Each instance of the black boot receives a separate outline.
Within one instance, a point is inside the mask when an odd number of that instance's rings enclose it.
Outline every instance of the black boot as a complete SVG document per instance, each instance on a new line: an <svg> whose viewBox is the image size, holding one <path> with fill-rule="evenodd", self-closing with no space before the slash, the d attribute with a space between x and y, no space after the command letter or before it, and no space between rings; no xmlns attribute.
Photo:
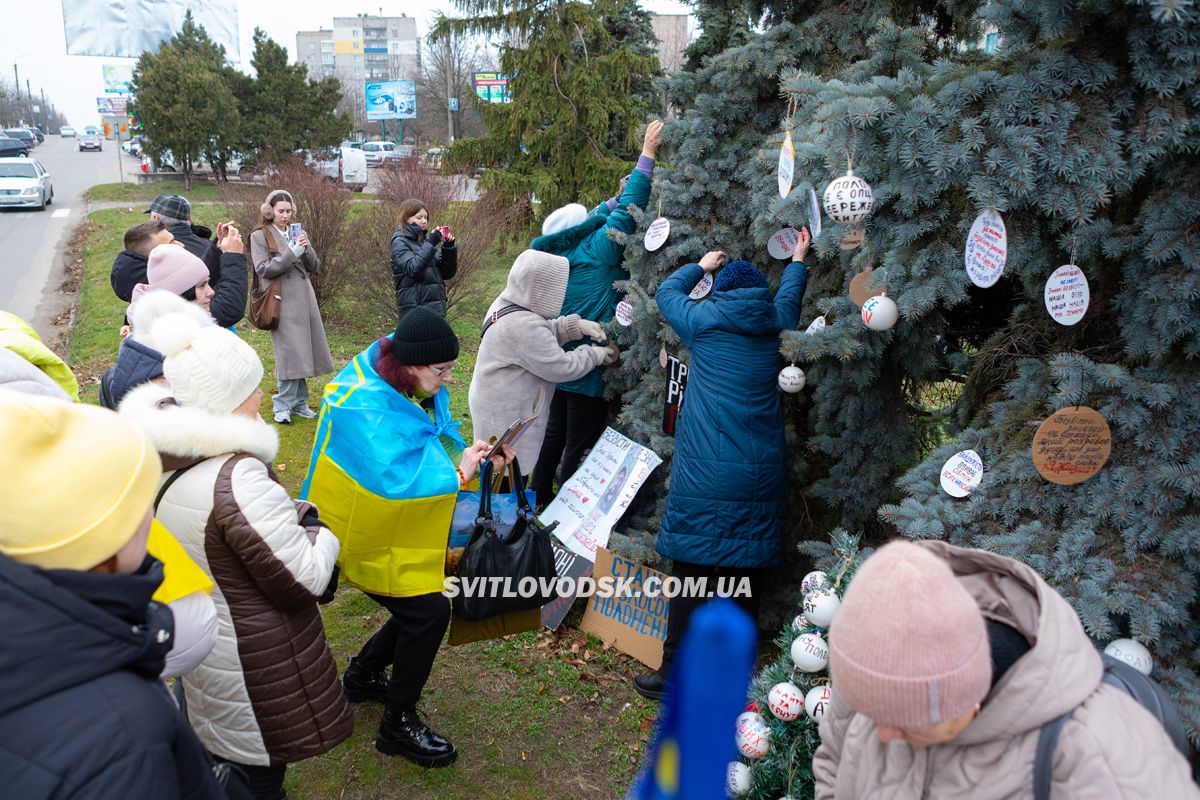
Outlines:
<svg viewBox="0 0 1200 800"><path fill-rule="evenodd" d="M375 748L386 755L400 755L422 767L441 767L450 765L456 760L457 752L453 744L436 733L421 721L415 710L400 711L386 707L375 742Z"/></svg>
<svg viewBox="0 0 1200 800"><path fill-rule="evenodd" d="M343 676L342 682L347 698L351 703L366 702L374 702L385 703L387 699L387 692L389 677L387 670L370 671L358 665L356 657L352 657L350 663Z"/></svg>
<svg viewBox="0 0 1200 800"><path fill-rule="evenodd" d="M633 683L635 690L639 694L648 699L660 701L666 696L666 680L659 671L635 676Z"/></svg>

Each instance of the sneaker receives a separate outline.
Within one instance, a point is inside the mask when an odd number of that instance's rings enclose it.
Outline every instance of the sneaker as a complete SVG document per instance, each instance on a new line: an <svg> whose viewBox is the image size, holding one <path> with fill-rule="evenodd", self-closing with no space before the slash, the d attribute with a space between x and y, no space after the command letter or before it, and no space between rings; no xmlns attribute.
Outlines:
<svg viewBox="0 0 1200 800"><path fill-rule="evenodd" d="M304 419L312 419L317 417L317 412L307 406L303 406L298 408L293 409L292 412L297 416Z"/></svg>
<svg viewBox="0 0 1200 800"><path fill-rule="evenodd" d="M282 411L274 413L274 421L279 424L291 424L291 413L287 411Z"/></svg>
<svg viewBox="0 0 1200 800"><path fill-rule="evenodd" d="M649 700L661 701L666 695L666 681L659 672L635 675L633 683L636 692Z"/></svg>

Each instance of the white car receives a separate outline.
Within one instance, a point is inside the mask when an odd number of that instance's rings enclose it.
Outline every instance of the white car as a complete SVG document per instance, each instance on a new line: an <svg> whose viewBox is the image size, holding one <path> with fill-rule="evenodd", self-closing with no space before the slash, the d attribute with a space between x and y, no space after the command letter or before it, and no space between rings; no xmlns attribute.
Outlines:
<svg viewBox="0 0 1200 800"><path fill-rule="evenodd" d="M394 142L382 141L364 142L361 149L365 157L368 166L379 166L385 159L392 158L397 146Z"/></svg>
<svg viewBox="0 0 1200 800"><path fill-rule="evenodd" d="M39 210L44 210L45 206L53 202L53 188L50 175L39 161L29 158L7 158L0 161L0 207L33 207Z"/></svg>
<svg viewBox="0 0 1200 800"><path fill-rule="evenodd" d="M60 129L60 135L64 138L68 138L75 137L76 133L75 129L73 127L64 125Z"/></svg>

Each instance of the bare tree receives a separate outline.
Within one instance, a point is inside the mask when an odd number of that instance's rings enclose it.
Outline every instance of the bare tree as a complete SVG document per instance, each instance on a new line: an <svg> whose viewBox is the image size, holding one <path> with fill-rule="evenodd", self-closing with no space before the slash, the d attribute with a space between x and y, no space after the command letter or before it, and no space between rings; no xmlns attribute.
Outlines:
<svg viewBox="0 0 1200 800"><path fill-rule="evenodd" d="M459 100L459 110L452 113L455 138L469 138L482 136L487 130L472 103L474 73L493 70L498 60L483 41L474 37L460 35L435 41L427 40L422 54L421 69L417 85L420 132L431 141L448 142L448 126L447 113L448 99L453 97Z"/></svg>

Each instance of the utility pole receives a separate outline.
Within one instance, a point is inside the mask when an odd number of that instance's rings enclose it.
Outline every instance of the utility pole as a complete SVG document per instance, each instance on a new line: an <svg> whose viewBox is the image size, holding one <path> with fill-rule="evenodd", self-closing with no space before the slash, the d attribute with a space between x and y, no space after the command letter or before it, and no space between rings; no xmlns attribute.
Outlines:
<svg viewBox="0 0 1200 800"><path fill-rule="evenodd" d="M27 96L30 112L30 120L36 127L36 117L33 111L33 107L32 96L29 79L27 77Z"/></svg>
<svg viewBox="0 0 1200 800"><path fill-rule="evenodd" d="M22 113L19 77L18 67L17 63L14 63L14 76L17 99L17 105L18 113ZM22 119L17 122L22 122L25 120Z"/></svg>
<svg viewBox="0 0 1200 800"><path fill-rule="evenodd" d="M40 88L41 104L44 126L46 130L43 132L48 133L49 131L48 112L48 108L45 101L44 92L44 88Z"/></svg>

